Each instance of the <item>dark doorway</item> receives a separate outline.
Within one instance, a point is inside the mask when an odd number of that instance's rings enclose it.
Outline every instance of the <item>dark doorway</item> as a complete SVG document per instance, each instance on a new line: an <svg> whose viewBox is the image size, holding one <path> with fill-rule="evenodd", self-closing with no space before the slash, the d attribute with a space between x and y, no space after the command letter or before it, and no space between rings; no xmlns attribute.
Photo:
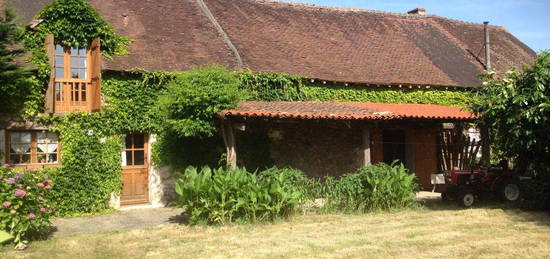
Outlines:
<svg viewBox="0 0 550 259"><path fill-rule="evenodd" d="M407 165L406 154L406 132L403 130L383 130L383 159L384 163L391 164L395 160L399 160L405 165Z"/></svg>

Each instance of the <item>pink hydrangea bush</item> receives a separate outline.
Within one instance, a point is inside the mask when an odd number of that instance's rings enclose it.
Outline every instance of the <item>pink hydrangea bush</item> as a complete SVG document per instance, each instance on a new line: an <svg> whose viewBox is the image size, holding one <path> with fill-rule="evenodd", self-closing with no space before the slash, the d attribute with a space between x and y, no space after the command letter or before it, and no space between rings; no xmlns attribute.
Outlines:
<svg viewBox="0 0 550 259"><path fill-rule="evenodd" d="M52 189L53 183L48 176L40 171L15 170L4 164L0 169L0 229L9 233L14 237L13 241L17 249L23 249L27 246L29 238L35 234L39 235L49 231L51 223L49 219L53 211L48 202L47 195Z"/></svg>

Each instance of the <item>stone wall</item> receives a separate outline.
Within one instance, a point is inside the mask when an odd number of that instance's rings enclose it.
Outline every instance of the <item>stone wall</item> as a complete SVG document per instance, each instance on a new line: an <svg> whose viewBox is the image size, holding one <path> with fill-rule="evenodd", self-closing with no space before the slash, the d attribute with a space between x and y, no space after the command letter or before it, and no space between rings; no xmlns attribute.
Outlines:
<svg viewBox="0 0 550 259"><path fill-rule="evenodd" d="M176 196L175 191L175 180L173 176L173 173L170 167L159 167L161 168L154 167L151 162L152 156L151 158L152 152L149 152L148 156L149 166L150 164L148 181L149 187L149 200L152 206L156 207L167 206L169 202L174 201ZM156 141L156 136L152 134L149 138L149 150L152 150L152 146Z"/></svg>
<svg viewBox="0 0 550 259"><path fill-rule="evenodd" d="M357 123L340 121L292 120L262 121L247 121L245 132L238 132L237 149L238 165L254 170L252 164L256 165L259 161L251 161L260 157L266 160L265 166L290 167L300 169L308 175L313 177L338 176L353 171L362 166L362 140L361 125ZM438 131L438 125L420 125L411 122L407 123L371 125L371 162L375 164L383 161L383 129L403 129L406 134L406 143L407 161L403 161L410 170L418 176L418 180L424 189L430 189L431 174L438 171L437 147L436 143Z"/></svg>
<svg viewBox="0 0 550 259"><path fill-rule="evenodd" d="M269 163L278 167L292 167L302 170L308 175L312 177L337 176L353 171L362 165L361 141L361 132L360 127L341 121L322 121L312 120L288 121L263 121L247 122L246 131L240 133L240 139L246 138L248 135L256 137L262 134L267 136L266 140L269 142L267 147ZM239 165L243 165L249 168L246 160L250 160L251 154L244 157L238 155ZM247 146L240 145L237 140L237 153L246 153Z"/></svg>

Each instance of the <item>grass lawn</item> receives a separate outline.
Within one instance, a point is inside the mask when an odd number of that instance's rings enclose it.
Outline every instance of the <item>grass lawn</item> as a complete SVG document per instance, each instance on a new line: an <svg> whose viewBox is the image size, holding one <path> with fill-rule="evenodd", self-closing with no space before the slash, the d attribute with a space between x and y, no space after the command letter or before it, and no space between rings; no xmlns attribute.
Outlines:
<svg viewBox="0 0 550 259"><path fill-rule="evenodd" d="M446 204L439 201L432 201L421 209L396 212L374 213L363 215L303 215L294 217L287 221L254 225L240 225L217 227L195 227L173 224L138 230L84 234L51 238L45 241L36 241L24 252L15 251L9 246L0 247L0 257L13 258L110 258L115 257L138 258L145 257L162 258L185 257L400 257L413 258L436 257L550 257L550 214L541 212L528 212L515 209L502 209L500 204L481 205L472 209L461 209L451 204Z"/></svg>

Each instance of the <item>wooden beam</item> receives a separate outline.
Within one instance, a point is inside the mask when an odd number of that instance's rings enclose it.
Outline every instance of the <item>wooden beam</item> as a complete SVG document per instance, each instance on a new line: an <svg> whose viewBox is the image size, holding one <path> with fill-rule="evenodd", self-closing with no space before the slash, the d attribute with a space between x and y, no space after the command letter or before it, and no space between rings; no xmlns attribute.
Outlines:
<svg viewBox="0 0 550 259"><path fill-rule="evenodd" d="M235 144L235 132L233 128L233 123L229 120L225 120L223 121L222 122L222 132L226 146L226 153L227 167L230 169L236 169L237 167L237 156Z"/></svg>
<svg viewBox="0 0 550 259"><path fill-rule="evenodd" d="M363 166L367 166L371 165L371 152L370 147L371 149L371 144L370 129L366 126L364 126L362 130L362 140Z"/></svg>

